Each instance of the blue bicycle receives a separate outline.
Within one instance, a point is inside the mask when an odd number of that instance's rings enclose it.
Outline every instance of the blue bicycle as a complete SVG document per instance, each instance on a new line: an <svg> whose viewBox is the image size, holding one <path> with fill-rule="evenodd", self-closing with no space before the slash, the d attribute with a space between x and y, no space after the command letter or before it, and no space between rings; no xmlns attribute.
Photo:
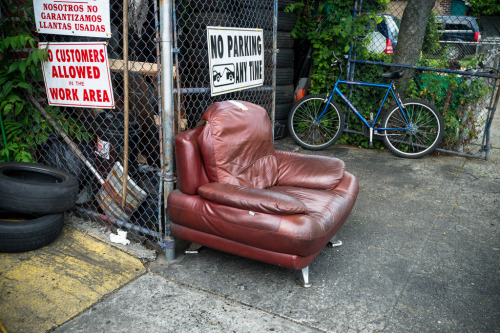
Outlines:
<svg viewBox="0 0 500 333"><path fill-rule="evenodd" d="M345 125L344 114L336 103L331 99L336 93L358 117L366 127L371 147L374 138L383 139L386 147L397 156L408 158L419 158L433 152L442 140L444 129L444 121L435 106L423 100L413 99L401 100L394 86L394 80L400 80L405 71L398 71L382 74L382 77L392 80L389 84L381 84L351 81L337 80L330 94L326 95L309 95L298 101L291 109L288 119L289 132L296 143L305 149L314 150L322 150L334 144L342 134ZM344 94L338 88L339 84L366 86L378 88L385 88L386 92L379 109L374 119L367 120L352 104ZM396 102L385 115L381 123L379 121L383 107L390 93ZM339 66L342 75L341 61L336 57L332 66Z"/></svg>

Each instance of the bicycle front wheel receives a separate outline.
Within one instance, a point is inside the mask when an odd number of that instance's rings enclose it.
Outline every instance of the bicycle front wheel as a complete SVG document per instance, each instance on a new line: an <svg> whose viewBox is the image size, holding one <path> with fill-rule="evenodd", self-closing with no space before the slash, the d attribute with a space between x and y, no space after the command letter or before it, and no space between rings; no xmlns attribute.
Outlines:
<svg viewBox="0 0 500 333"><path fill-rule="evenodd" d="M290 135L299 146L309 150L322 150L334 144L339 138L342 133L344 122L344 117L338 106L332 101L326 105L326 98L324 95L309 95L298 101L292 108L288 117L288 126ZM318 121L318 119L325 107L327 107L326 111Z"/></svg>
<svg viewBox="0 0 500 333"><path fill-rule="evenodd" d="M444 120L435 107L435 106L425 101L416 99L403 100L405 117L398 105L393 106L386 115L383 121L383 127L388 129L384 131L384 142L387 148L397 156L408 158L420 158L434 151L440 143L442 139L444 130Z"/></svg>

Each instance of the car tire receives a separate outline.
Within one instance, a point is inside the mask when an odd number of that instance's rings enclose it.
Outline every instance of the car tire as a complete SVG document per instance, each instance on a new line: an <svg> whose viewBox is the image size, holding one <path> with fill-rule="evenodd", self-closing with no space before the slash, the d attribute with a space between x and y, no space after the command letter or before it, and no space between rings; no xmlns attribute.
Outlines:
<svg viewBox="0 0 500 333"><path fill-rule="evenodd" d="M295 14L282 11L278 11L278 15L277 20L278 18L277 26L277 30L280 31L292 31L295 25L297 18Z"/></svg>
<svg viewBox="0 0 500 333"><path fill-rule="evenodd" d="M294 56L294 50L292 49L280 49L276 56L277 62L276 67L279 68L293 68Z"/></svg>
<svg viewBox="0 0 500 333"><path fill-rule="evenodd" d="M458 44L447 44L445 47L445 54L447 59L450 60L459 60L463 58L464 54L463 48Z"/></svg>
<svg viewBox="0 0 500 333"><path fill-rule="evenodd" d="M293 103L287 103L283 104L276 104L275 107L275 119L281 120L285 120L288 119L288 115L293 105Z"/></svg>
<svg viewBox="0 0 500 333"><path fill-rule="evenodd" d="M22 252L34 250L49 244L57 238L61 232L64 220L64 214L62 213L37 216L4 211L0 211L0 252Z"/></svg>
<svg viewBox="0 0 500 333"><path fill-rule="evenodd" d="M293 83L288 85L278 86L277 84L276 88L276 92L275 103L278 104L292 103L292 102L294 98L294 87Z"/></svg>
<svg viewBox="0 0 500 333"><path fill-rule="evenodd" d="M208 26L215 26L226 25L231 24L232 18L228 17L228 13L210 12L199 12L201 13L191 15L191 19L195 27L201 28L205 29Z"/></svg>
<svg viewBox="0 0 500 333"><path fill-rule="evenodd" d="M276 68L276 85L288 85L293 83L294 75L294 69L292 68Z"/></svg>
<svg viewBox="0 0 500 333"><path fill-rule="evenodd" d="M280 49L292 49L294 45L294 38L292 37L290 32L282 31L278 31L277 34L277 48Z"/></svg>
<svg viewBox="0 0 500 333"><path fill-rule="evenodd" d="M59 213L72 208L75 204L77 197L79 187L77 178L68 173L58 169L40 164L7 162L0 164L0 208L10 211L31 214L48 214Z"/></svg>

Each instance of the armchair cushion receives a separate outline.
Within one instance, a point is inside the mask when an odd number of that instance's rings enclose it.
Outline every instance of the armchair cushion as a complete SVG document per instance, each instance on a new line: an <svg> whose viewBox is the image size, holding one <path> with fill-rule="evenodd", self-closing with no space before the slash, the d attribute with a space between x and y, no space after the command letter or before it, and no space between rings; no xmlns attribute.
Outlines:
<svg viewBox="0 0 500 333"><path fill-rule="evenodd" d="M278 160L278 170L279 168L278 183L279 186L293 186L307 188L311 189L328 190L334 189L343 177L345 169L345 163L339 159L330 157L314 155L307 155L293 152L283 151L276 151L276 155Z"/></svg>
<svg viewBox="0 0 500 333"><path fill-rule="evenodd" d="M241 101L234 103L228 101L213 103L204 114L202 118L206 123L198 138L200 149L208 179L212 182L216 182L258 188L268 188L275 185L278 177L278 164L274 149L272 132L270 120L265 109L257 105Z"/></svg>
<svg viewBox="0 0 500 333"><path fill-rule="evenodd" d="M263 189L244 187L236 185L216 183L208 183L198 188L198 192L201 197L210 201L223 205L250 211L271 214L289 215L294 214L303 214L307 213L307 208L303 202L287 194Z"/></svg>

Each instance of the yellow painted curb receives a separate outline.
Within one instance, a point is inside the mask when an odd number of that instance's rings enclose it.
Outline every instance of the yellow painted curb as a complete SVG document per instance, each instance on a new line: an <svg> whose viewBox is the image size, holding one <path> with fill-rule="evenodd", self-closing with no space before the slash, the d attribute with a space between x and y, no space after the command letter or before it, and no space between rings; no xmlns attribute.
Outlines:
<svg viewBox="0 0 500 333"><path fill-rule="evenodd" d="M7 332L45 332L50 329L58 326L80 313L98 301L104 296L114 291L145 272L143 264L137 259L112 246L100 241L69 226L65 226L61 235L51 244L38 250L22 253L0 253L0 320L3 324Z"/></svg>

